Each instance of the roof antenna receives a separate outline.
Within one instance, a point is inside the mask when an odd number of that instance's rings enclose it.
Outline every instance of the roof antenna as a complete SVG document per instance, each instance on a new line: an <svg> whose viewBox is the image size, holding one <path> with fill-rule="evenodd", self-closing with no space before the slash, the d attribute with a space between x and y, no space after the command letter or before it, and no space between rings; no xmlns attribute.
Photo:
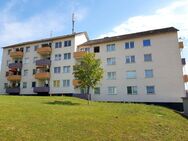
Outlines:
<svg viewBox="0 0 188 141"><path fill-rule="evenodd" d="M72 34L76 33L75 32L74 30L75 22L75 16L73 12L72 14Z"/></svg>
<svg viewBox="0 0 188 141"><path fill-rule="evenodd" d="M53 31L51 29L50 33L50 37L51 39L53 35Z"/></svg>

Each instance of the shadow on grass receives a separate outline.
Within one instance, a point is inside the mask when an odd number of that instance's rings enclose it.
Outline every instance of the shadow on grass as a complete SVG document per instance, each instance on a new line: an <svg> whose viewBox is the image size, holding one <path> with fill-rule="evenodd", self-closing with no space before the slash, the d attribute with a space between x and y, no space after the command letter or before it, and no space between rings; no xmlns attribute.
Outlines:
<svg viewBox="0 0 188 141"><path fill-rule="evenodd" d="M80 103L74 103L70 101L55 101L51 102L47 102L46 104L55 105L80 105Z"/></svg>

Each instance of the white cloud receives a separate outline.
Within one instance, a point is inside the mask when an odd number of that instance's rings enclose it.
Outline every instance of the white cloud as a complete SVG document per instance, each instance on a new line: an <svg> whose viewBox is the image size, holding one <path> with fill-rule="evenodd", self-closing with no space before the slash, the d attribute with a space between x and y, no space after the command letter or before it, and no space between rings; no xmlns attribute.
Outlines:
<svg viewBox="0 0 188 141"><path fill-rule="evenodd" d="M163 8L157 10L151 15L145 15L147 16L141 15L137 16L129 18L129 19L123 22L119 25L113 28L112 31L101 35L98 37L112 36L116 35L129 33L134 32L142 31L150 29L160 28L165 27L174 26L180 29L181 31L180 33L182 37L186 37L188 33L188 26L187 28L188 22L188 13L188 1L186 0L182 0L184 1L180 1L174 2L167 6Z"/></svg>
<svg viewBox="0 0 188 141"><path fill-rule="evenodd" d="M183 52L183 56L187 58L187 62L188 60L188 0L180 0L178 1L172 2L172 3L165 7L160 9L157 9L153 14L149 15L141 15L133 17L132 17L121 23L121 24L114 27L111 32L108 32L101 35L97 38L107 37L124 34L136 32L143 31L147 30L160 28L173 26L179 29L179 37L181 37L184 41L185 48L184 48ZM186 70L188 73L188 65L186 65Z"/></svg>

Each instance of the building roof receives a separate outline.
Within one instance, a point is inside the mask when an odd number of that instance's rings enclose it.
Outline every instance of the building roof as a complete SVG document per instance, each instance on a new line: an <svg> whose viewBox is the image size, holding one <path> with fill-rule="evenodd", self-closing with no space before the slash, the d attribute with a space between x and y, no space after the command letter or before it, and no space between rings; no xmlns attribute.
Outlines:
<svg viewBox="0 0 188 141"><path fill-rule="evenodd" d="M16 44L10 45L3 47L4 48L10 48L15 47L22 46L35 43L48 42L49 42L59 39L73 37L80 34L85 34L87 39L89 40L89 38L87 32L77 32L79 33L67 34L69 35L58 36L50 38L41 39L37 40L29 41Z"/></svg>
<svg viewBox="0 0 188 141"><path fill-rule="evenodd" d="M151 35L159 34L163 33L174 32L180 31L179 30L173 27L169 27L167 28L163 28L159 29L151 30L140 32L128 34L116 36L110 37L106 37L98 39L90 40L80 45L79 44L79 48L81 46L86 46L98 44L103 43L116 41L128 39L137 38L144 36Z"/></svg>

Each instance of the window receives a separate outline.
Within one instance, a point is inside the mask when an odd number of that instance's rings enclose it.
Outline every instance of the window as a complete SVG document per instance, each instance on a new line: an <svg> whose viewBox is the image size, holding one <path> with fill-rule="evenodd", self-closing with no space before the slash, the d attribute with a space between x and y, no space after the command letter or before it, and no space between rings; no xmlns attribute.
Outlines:
<svg viewBox="0 0 188 141"><path fill-rule="evenodd" d="M71 46L71 40L66 40L68 41L64 41L64 47L67 47Z"/></svg>
<svg viewBox="0 0 188 141"><path fill-rule="evenodd" d="M38 58L39 57L34 57L33 59L33 63L36 63L36 61Z"/></svg>
<svg viewBox="0 0 188 141"><path fill-rule="evenodd" d="M24 76L28 76L28 70L24 70L24 75L23 73Z"/></svg>
<svg viewBox="0 0 188 141"><path fill-rule="evenodd" d="M36 69L33 69L33 75L36 74Z"/></svg>
<svg viewBox="0 0 188 141"><path fill-rule="evenodd" d="M57 61L61 60L61 54L55 54L55 61Z"/></svg>
<svg viewBox="0 0 188 141"><path fill-rule="evenodd" d="M116 64L116 60L115 57L111 57L113 58L107 58L107 65L115 65Z"/></svg>
<svg viewBox="0 0 188 141"><path fill-rule="evenodd" d="M32 82L32 88L36 87L36 82Z"/></svg>
<svg viewBox="0 0 188 141"><path fill-rule="evenodd" d="M71 59L71 53L64 53L64 60L68 60Z"/></svg>
<svg viewBox="0 0 188 141"><path fill-rule="evenodd" d="M54 80L53 83L53 87L60 87L60 80Z"/></svg>
<svg viewBox="0 0 188 141"><path fill-rule="evenodd" d="M136 95L137 93L137 86L127 86L127 94L130 95Z"/></svg>
<svg viewBox="0 0 188 141"><path fill-rule="evenodd" d="M90 52L90 48L85 48L85 52Z"/></svg>
<svg viewBox="0 0 188 141"><path fill-rule="evenodd" d="M39 47L40 46L36 45L34 47L34 51L36 51Z"/></svg>
<svg viewBox="0 0 188 141"><path fill-rule="evenodd" d="M63 66L63 73L70 73L70 66Z"/></svg>
<svg viewBox="0 0 188 141"><path fill-rule="evenodd" d="M80 51L89 52L90 52L90 48L81 48Z"/></svg>
<svg viewBox="0 0 188 141"><path fill-rule="evenodd" d="M56 73L56 74L61 72L61 67L54 67L54 73Z"/></svg>
<svg viewBox="0 0 188 141"><path fill-rule="evenodd" d="M153 86L146 86L147 95L148 94L155 94L155 87Z"/></svg>
<svg viewBox="0 0 188 141"><path fill-rule="evenodd" d="M63 87L69 87L70 85L70 80L63 80Z"/></svg>
<svg viewBox="0 0 188 141"><path fill-rule="evenodd" d="M10 55L11 49L8 50L8 55Z"/></svg>
<svg viewBox="0 0 188 141"><path fill-rule="evenodd" d="M62 46L62 42L56 42L55 44L55 48L61 48Z"/></svg>
<svg viewBox="0 0 188 141"><path fill-rule="evenodd" d="M127 65L129 63L135 63L135 56L127 56L125 57Z"/></svg>
<svg viewBox="0 0 188 141"><path fill-rule="evenodd" d="M110 44L106 46L107 50L107 52L110 52L115 51L115 44Z"/></svg>
<svg viewBox="0 0 188 141"><path fill-rule="evenodd" d="M95 89L94 87L94 94L98 94L99 96L100 92L100 87L96 87Z"/></svg>
<svg viewBox="0 0 188 141"><path fill-rule="evenodd" d="M86 88L80 88L80 93L82 94L86 94Z"/></svg>
<svg viewBox="0 0 188 141"><path fill-rule="evenodd" d="M23 88L27 88L27 82L23 82Z"/></svg>
<svg viewBox="0 0 188 141"><path fill-rule="evenodd" d="M28 64L29 62L29 58L24 58L24 64Z"/></svg>
<svg viewBox="0 0 188 141"><path fill-rule="evenodd" d="M125 49L129 49L134 48L134 42L132 41L130 42L126 42L125 45Z"/></svg>
<svg viewBox="0 0 188 141"><path fill-rule="evenodd" d="M95 47L94 48L94 53L99 53L100 52L100 48L101 47L97 46Z"/></svg>
<svg viewBox="0 0 188 141"><path fill-rule="evenodd" d="M136 77L136 71L135 70L133 71L127 71L127 79L135 79Z"/></svg>
<svg viewBox="0 0 188 141"><path fill-rule="evenodd" d="M151 69L147 70L145 70L145 77L148 78L152 78L153 76L153 70Z"/></svg>
<svg viewBox="0 0 188 141"><path fill-rule="evenodd" d="M116 72L107 72L107 79L110 80L115 80L116 78Z"/></svg>
<svg viewBox="0 0 188 141"><path fill-rule="evenodd" d="M4 89L8 88L8 83L4 83Z"/></svg>
<svg viewBox="0 0 188 141"><path fill-rule="evenodd" d="M149 62L152 61L152 54L144 54L144 60L145 62Z"/></svg>
<svg viewBox="0 0 188 141"><path fill-rule="evenodd" d="M26 47L26 52L30 52L30 47L28 47L30 46Z"/></svg>
<svg viewBox="0 0 188 141"><path fill-rule="evenodd" d="M147 40L143 40L143 46L146 47L151 46L151 44L150 39L145 39Z"/></svg>
<svg viewBox="0 0 188 141"><path fill-rule="evenodd" d="M7 65L8 67L11 62L11 60L7 60Z"/></svg>
<svg viewBox="0 0 188 141"><path fill-rule="evenodd" d="M114 86L110 86L112 87L108 87L108 94L111 95L115 95L116 93L116 87Z"/></svg>

